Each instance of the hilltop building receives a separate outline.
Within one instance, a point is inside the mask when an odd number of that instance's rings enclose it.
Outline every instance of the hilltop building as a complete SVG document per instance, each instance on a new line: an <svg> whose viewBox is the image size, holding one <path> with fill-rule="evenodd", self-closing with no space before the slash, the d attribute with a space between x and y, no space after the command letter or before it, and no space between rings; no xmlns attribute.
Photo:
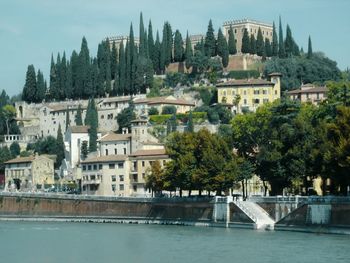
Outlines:
<svg viewBox="0 0 350 263"><path fill-rule="evenodd" d="M325 86L316 86L312 84L304 84L306 85L302 85L299 89L292 90L287 92L288 97L293 100L298 100L302 102L310 102L315 105L317 105L323 101L327 98L327 87Z"/></svg>
<svg viewBox="0 0 350 263"><path fill-rule="evenodd" d="M256 21L257 20L245 19L240 19L242 20L237 20L227 21L223 23L223 31L224 37L225 35L228 40L228 32L231 26L232 28L235 36L237 52L239 53L241 52L243 33L246 28L249 34L250 35L254 35L256 39L258 37L257 36L259 28L260 28L264 39L269 39L271 43L272 42L273 32L273 25L268 23Z"/></svg>
<svg viewBox="0 0 350 263"><path fill-rule="evenodd" d="M221 103L232 109L232 111L236 113L240 113L246 111L255 111L261 105L265 103L273 101L280 98L281 88L280 73L273 73L269 75L269 80L259 79L237 80L229 80L225 82L221 83L217 85L218 93L218 103Z"/></svg>
<svg viewBox="0 0 350 263"><path fill-rule="evenodd" d="M118 48L118 51L122 42L125 49L127 43L129 39L129 36L124 36L120 35L122 36L112 36L105 39L108 40L111 48L112 48L113 44ZM134 37L134 41L137 46L139 45L139 39L138 37Z"/></svg>

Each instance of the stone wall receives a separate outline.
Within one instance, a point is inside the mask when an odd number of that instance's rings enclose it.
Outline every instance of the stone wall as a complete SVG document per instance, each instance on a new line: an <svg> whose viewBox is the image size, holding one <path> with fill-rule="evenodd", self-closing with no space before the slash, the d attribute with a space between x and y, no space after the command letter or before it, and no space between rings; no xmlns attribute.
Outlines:
<svg viewBox="0 0 350 263"><path fill-rule="evenodd" d="M126 219L124 218L150 220L154 219L161 220L205 221L211 221L213 212L213 204L205 201L192 202L178 201L156 201L152 199L141 199L113 199L109 200L105 199L84 199L60 197L53 197L3 196L0 196L0 217L59 217L81 217Z"/></svg>
<svg viewBox="0 0 350 263"><path fill-rule="evenodd" d="M239 208L233 203L231 203L229 204L230 210L230 222L243 223L250 223L254 224L253 220L252 220Z"/></svg>

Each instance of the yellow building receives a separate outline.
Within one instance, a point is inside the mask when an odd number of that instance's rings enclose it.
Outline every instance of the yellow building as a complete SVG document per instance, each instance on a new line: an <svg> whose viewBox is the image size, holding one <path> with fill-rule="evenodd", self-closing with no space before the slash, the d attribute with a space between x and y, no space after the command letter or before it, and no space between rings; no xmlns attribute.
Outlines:
<svg viewBox="0 0 350 263"><path fill-rule="evenodd" d="M233 112L238 113L246 111L255 111L260 106L265 103L274 101L280 98L281 90L281 83L280 79L281 75L280 73L273 73L269 75L269 80L258 79L238 80L231 80L221 83L217 85L218 93L218 102L226 105L232 108Z"/></svg>

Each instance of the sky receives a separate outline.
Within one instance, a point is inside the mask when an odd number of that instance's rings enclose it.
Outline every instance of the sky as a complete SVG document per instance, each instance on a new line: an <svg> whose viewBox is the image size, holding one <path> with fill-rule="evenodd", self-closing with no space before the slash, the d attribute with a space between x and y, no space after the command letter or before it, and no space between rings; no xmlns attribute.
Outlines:
<svg viewBox="0 0 350 263"><path fill-rule="evenodd" d="M107 36L128 35L131 21L133 23L135 35L138 36L139 16L142 11L146 26L151 18L154 32L158 29L161 33L163 22L169 21L173 29L179 29L184 37L187 30L192 34L205 34L209 19L212 19L215 31L227 20L248 18L271 23L275 21L277 25L281 15L285 35L286 23L290 25L294 38L298 44L307 50L308 35L312 37L313 51L321 51L338 63L339 68L343 70L350 66L350 14L350 0L142 0L0 0L0 90L4 89L11 96L20 93L24 85L27 66L33 64L36 70L40 69L44 74L45 78L49 81L49 73L51 54L56 57L58 52L62 54L64 50L69 57L74 49L79 51L82 37L86 36L91 54L96 55L98 43Z"/></svg>

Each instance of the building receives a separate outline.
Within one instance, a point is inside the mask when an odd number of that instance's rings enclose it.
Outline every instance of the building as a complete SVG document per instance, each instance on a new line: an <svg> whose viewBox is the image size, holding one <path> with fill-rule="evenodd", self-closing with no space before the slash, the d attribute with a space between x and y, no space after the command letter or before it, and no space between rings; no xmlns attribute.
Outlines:
<svg viewBox="0 0 350 263"><path fill-rule="evenodd" d="M161 113L163 109L163 107L168 106L175 106L177 110L177 113L185 113L190 111L194 108L195 104L191 102L181 99L176 98L173 96L169 96L165 97L156 97L152 98L136 99L134 100L135 110L138 115L146 115L148 114L148 110L153 107L157 109L159 113Z"/></svg>
<svg viewBox="0 0 350 263"><path fill-rule="evenodd" d="M129 39L129 36L112 36L105 39L108 40L111 48L112 48L113 44L118 48L118 51L122 42L125 49L126 45L126 44ZM139 39L138 37L134 37L134 41L137 46L139 45Z"/></svg>
<svg viewBox="0 0 350 263"><path fill-rule="evenodd" d="M269 80L259 79L237 80L231 80L221 83L217 85L218 93L218 103L221 103L231 108L236 113L240 113L244 111L254 111L261 105L265 103L273 101L280 98L281 87L281 83L280 79L281 75L280 73L273 73L269 75Z"/></svg>
<svg viewBox="0 0 350 263"><path fill-rule="evenodd" d="M299 89L288 91L287 94L291 100L298 100L302 102L310 102L315 105L317 105L321 102L325 100L327 97L327 87L323 86L316 86L312 84L304 84L306 85L302 85Z"/></svg>
<svg viewBox="0 0 350 263"><path fill-rule="evenodd" d="M269 39L271 43L272 42L273 32L273 25L268 23L260 22L255 20L247 19L240 19L242 20L237 20L227 21L223 23L223 33L226 37L228 40L228 32L231 26L232 28L235 36L237 52L239 53L241 52L243 33L246 28L249 34L250 35L254 35L256 40L258 32L259 28L260 28L264 39Z"/></svg>
<svg viewBox="0 0 350 263"><path fill-rule="evenodd" d="M81 162L82 174L81 187L82 185L82 194L92 195L119 196L129 196L130 183L128 179L128 171L129 165L126 163L128 155L109 155L107 156L101 156L89 158Z"/></svg>
<svg viewBox="0 0 350 263"><path fill-rule="evenodd" d="M30 191L38 189L44 189L45 185L54 183L54 159L51 155L51 157L43 155L34 155L36 156L23 157L19 157L5 162L5 190L11 191L12 190L26 191Z"/></svg>
<svg viewBox="0 0 350 263"><path fill-rule="evenodd" d="M163 168L164 166L169 159L168 155L167 155L163 145L154 146L154 145L149 147L145 147L145 149L139 150L135 152L129 156L130 170L130 195L135 196L142 196L149 195L149 193L145 187L146 183L146 176L150 171L152 163L158 160Z"/></svg>
<svg viewBox="0 0 350 263"><path fill-rule="evenodd" d="M195 46L203 40L204 42L205 36L206 35L201 34L198 34L194 35L190 35L189 37L191 44L193 50ZM184 43L184 48L186 44L187 43Z"/></svg>

